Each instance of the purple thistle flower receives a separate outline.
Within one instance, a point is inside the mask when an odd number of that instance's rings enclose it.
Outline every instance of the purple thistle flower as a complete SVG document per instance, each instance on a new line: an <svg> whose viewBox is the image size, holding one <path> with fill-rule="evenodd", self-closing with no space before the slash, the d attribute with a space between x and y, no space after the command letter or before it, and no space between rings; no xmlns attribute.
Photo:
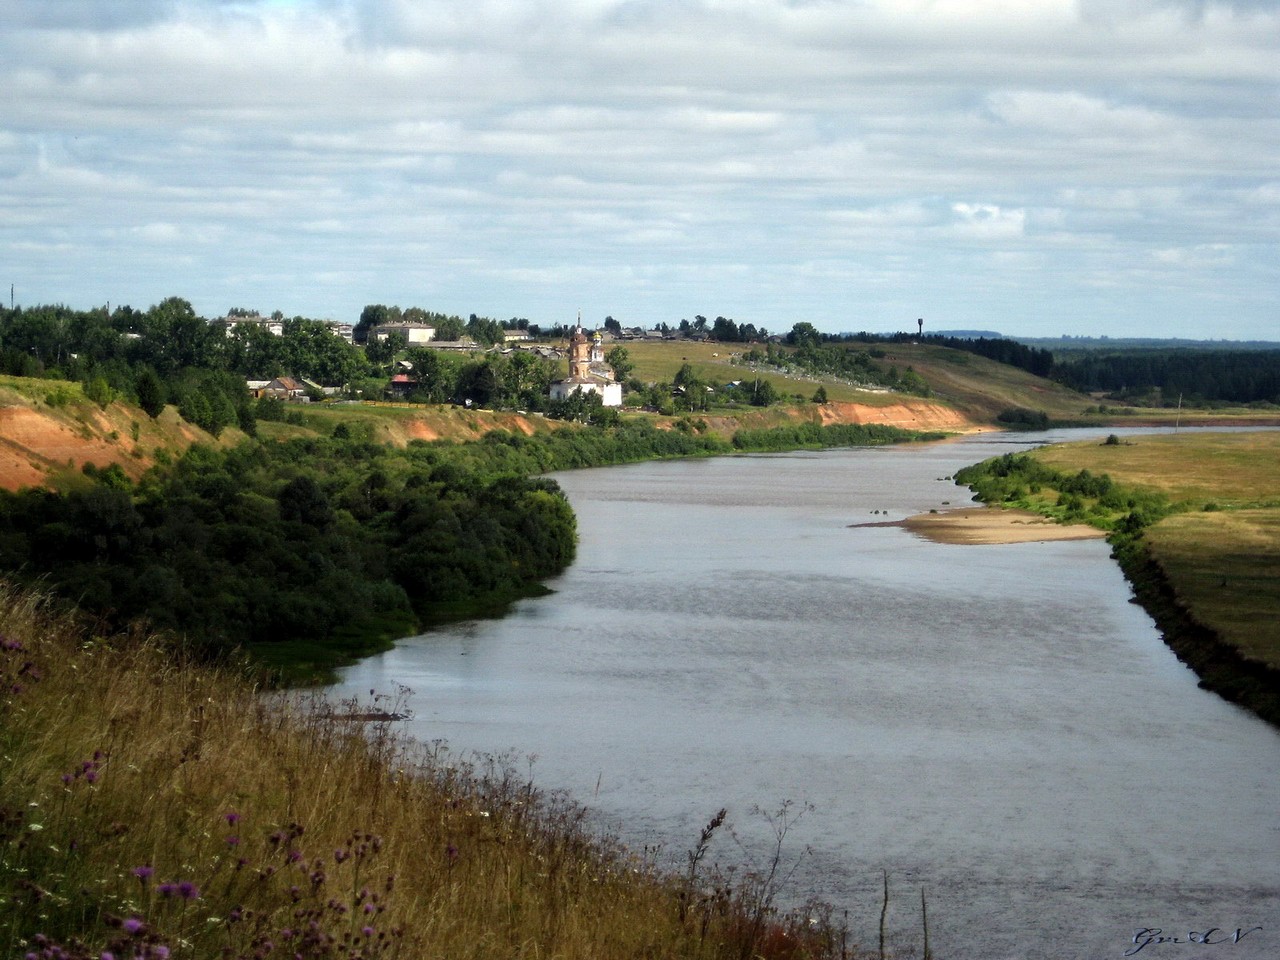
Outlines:
<svg viewBox="0 0 1280 960"><path fill-rule="evenodd" d="M169 882L165 882L158 885L157 892L163 897L168 897L174 895L177 891L177 885Z"/></svg>
<svg viewBox="0 0 1280 960"><path fill-rule="evenodd" d="M233 847L238 846L240 841L238 836L228 836L225 841L228 846Z"/></svg>
<svg viewBox="0 0 1280 960"><path fill-rule="evenodd" d="M97 778L96 770L90 769L85 772L85 781L91 784L96 782Z"/></svg>
<svg viewBox="0 0 1280 960"><path fill-rule="evenodd" d="M158 960L167 960L170 956L170 950L166 945L160 944L152 945L150 956Z"/></svg>
<svg viewBox="0 0 1280 960"><path fill-rule="evenodd" d="M115 960L115 955L110 951L104 950L100 955L99 960Z"/></svg>
<svg viewBox="0 0 1280 960"><path fill-rule="evenodd" d="M199 898L199 889L193 882L187 881L183 881L177 884L177 891L178 895L187 900L193 900Z"/></svg>
<svg viewBox="0 0 1280 960"><path fill-rule="evenodd" d="M137 934L145 928L145 925L141 919L137 917L129 917L122 922L121 926L124 931L131 935Z"/></svg>
<svg viewBox="0 0 1280 960"><path fill-rule="evenodd" d="M224 814L224 819L229 825L233 825L239 822L241 816L238 812L231 811Z"/></svg>
<svg viewBox="0 0 1280 960"><path fill-rule="evenodd" d="M144 882L154 874L154 868L148 865L142 865L144 866L135 867L132 872L135 877Z"/></svg>
<svg viewBox="0 0 1280 960"><path fill-rule="evenodd" d="M362 934L366 937L372 936L374 932L374 928L367 925L362 928Z"/></svg>
<svg viewBox="0 0 1280 960"><path fill-rule="evenodd" d="M302 854L297 850L290 850L287 856L288 863L295 863L302 860Z"/></svg>

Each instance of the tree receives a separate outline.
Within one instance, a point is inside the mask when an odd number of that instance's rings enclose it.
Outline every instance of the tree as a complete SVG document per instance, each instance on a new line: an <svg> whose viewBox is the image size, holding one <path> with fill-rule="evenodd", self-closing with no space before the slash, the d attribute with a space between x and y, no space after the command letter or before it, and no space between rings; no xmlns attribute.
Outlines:
<svg viewBox="0 0 1280 960"><path fill-rule="evenodd" d="M139 405L153 420L163 411L166 403L166 390L155 371L149 367L143 367L139 373L135 385Z"/></svg>
<svg viewBox="0 0 1280 960"><path fill-rule="evenodd" d="M821 343L822 335L810 322L799 322L794 325L791 332L786 337L787 342L795 347L816 346Z"/></svg>
<svg viewBox="0 0 1280 960"><path fill-rule="evenodd" d="M279 513L282 520L297 522L319 529L324 529L333 518L332 506L327 496L316 481L309 476L303 475L292 480L283 487L278 497Z"/></svg>
<svg viewBox="0 0 1280 960"><path fill-rule="evenodd" d="M735 342L741 339L738 325L732 320L719 315L714 322L711 334L714 339L721 342Z"/></svg>
<svg viewBox="0 0 1280 960"><path fill-rule="evenodd" d="M752 405L759 406L768 406L777 400L778 395L776 390L770 381L757 379L754 383L752 391L751 401Z"/></svg>
<svg viewBox="0 0 1280 960"><path fill-rule="evenodd" d="M381 339L369 341L366 346L365 353L367 359L371 364L390 364L400 352L404 350L407 345L404 335L400 333L392 333Z"/></svg>
<svg viewBox="0 0 1280 960"><path fill-rule="evenodd" d="M353 330L353 338L356 343L366 343L371 329L389 321L389 308L382 304L373 304L365 306L358 321Z"/></svg>
<svg viewBox="0 0 1280 960"><path fill-rule="evenodd" d="M630 360L629 353L625 347L615 346L606 355L605 360L613 370L617 380L625 381L636 365Z"/></svg>
<svg viewBox="0 0 1280 960"><path fill-rule="evenodd" d="M824 385L819 385L812 398L812 402L819 404L824 404L828 402L828 396Z"/></svg>
<svg viewBox="0 0 1280 960"><path fill-rule="evenodd" d="M620 334L622 329L620 322L611 316L607 316L604 321L604 329L607 331L616 335Z"/></svg>

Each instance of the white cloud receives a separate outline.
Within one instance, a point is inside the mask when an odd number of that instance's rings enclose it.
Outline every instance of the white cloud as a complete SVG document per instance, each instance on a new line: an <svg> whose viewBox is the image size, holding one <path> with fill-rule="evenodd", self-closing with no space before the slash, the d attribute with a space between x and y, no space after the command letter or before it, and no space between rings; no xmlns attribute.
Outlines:
<svg viewBox="0 0 1280 960"><path fill-rule="evenodd" d="M296 0L292 2L118 1L19 5L1 40L0 163L0 256L45 300L100 302L104 285L146 304L176 291L215 311L237 301L290 302L287 313L355 314L362 304L433 294L432 308L528 316L582 306L619 316L632 296L656 323L695 299L710 316L719 297L765 325L785 328L798 314L833 329L853 314L894 316L914 297L930 297L929 314L1016 332L1039 322L1058 333L1062 318L1128 318L1157 308L1191 328L1221 304L1221 284L1185 287L1172 305L1150 295L1154 275L1241 241L1255 253L1231 258L1240 324L1274 322L1260 290L1274 283L1278 241L1280 14L1275 3L1057 0L815 0L572 0ZM135 257L158 238L168 244L171 265Z"/></svg>

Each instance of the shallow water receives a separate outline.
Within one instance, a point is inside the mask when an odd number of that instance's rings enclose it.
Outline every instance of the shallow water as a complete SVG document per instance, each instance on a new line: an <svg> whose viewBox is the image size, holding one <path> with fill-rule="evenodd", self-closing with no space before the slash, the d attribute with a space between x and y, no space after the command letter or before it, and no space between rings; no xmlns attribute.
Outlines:
<svg viewBox="0 0 1280 960"><path fill-rule="evenodd" d="M889 871L891 943L919 951L919 890L928 890L931 947L938 958L1082 958L1123 956L1148 926L1185 939L1189 931L1265 928L1219 946L1153 943L1138 956L1280 958L1280 734L1199 687L1137 606L1103 541L977 546L934 544L894 527L850 527L967 502L968 492L944 479L961 466L1029 443L1028 438L971 438L938 445L642 464L557 475L579 517L580 557L545 597L520 602L505 619L463 623L414 639L345 671L338 696L411 687L412 735L447 740L453 750L536 755L534 777L545 788L563 788L596 811L601 823L635 847L657 844L677 867L714 811L725 805L741 843L720 835L711 853L723 863L765 862L770 828L751 808L813 805L790 829L783 849L786 863L802 860L785 895L794 902L814 893L847 913L856 940L875 945L883 870Z"/></svg>

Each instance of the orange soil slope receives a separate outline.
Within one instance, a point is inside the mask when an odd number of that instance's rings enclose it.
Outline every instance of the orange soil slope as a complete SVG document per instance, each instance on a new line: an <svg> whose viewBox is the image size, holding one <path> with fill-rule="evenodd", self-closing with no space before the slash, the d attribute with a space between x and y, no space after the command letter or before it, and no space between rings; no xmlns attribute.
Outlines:
<svg viewBox="0 0 1280 960"><path fill-rule="evenodd" d="M821 424L878 424L912 430L956 432L972 432L982 428L962 413L944 405L924 400L905 400L891 405L877 406L847 402L835 402L819 405L817 411Z"/></svg>
<svg viewBox="0 0 1280 960"><path fill-rule="evenodd" d="M115 403L103 411L93 404L79 403L53 409L34 402L5 398L0 406L0 488L11 490L49 484L59 472L78 472L89 462L100 468L116 462L132 479L141 476L154 462L154 452L161 448L178 452L205 435L181 421L173 410L168 410L155 421L136 410ZM133 424L137 423L137 441L133 440Z"/></svg>

